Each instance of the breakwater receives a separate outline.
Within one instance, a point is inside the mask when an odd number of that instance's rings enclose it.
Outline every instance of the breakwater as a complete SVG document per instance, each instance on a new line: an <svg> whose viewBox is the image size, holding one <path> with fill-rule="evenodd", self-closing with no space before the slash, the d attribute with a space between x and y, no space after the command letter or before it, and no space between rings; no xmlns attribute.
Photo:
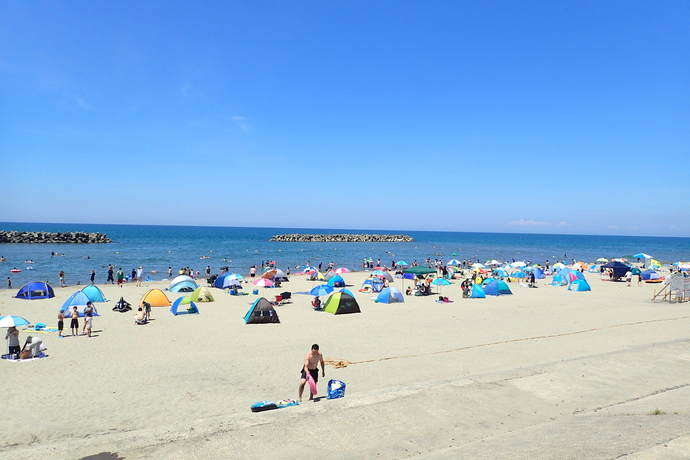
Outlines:
<svg viewBox="0 0 690 460"><path fill-rule="evenodd" d="M414 242L413 238L407 235L370 234L302 234L295 233L289 234L274 235L269 241L284 242L334 242L345 243L350 242L354 243L367 242Z"/></svg>
<svg viewBox="0 0 690 460"><path fill-rule="evenodd" d="M88 233L82 232L63 232L51 233L47 232L5 231L0 231L0 243L26 243L30 244L41 243L75 243L79 244L98 243L109 243L113 242L106 235L95 232Z"/></svg>

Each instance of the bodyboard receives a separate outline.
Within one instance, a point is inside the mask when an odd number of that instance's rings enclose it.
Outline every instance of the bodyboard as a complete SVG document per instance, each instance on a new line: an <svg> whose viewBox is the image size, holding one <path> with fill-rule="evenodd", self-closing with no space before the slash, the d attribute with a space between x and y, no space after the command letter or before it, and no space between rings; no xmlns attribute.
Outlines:
<svg viewBox="0 0 690 460"><path fill-rule="evenodd" d="M260 412L275 409L279 408L278 407L275 402L271 401L261 401L254 404L250 408L252 412Z"/></svg>

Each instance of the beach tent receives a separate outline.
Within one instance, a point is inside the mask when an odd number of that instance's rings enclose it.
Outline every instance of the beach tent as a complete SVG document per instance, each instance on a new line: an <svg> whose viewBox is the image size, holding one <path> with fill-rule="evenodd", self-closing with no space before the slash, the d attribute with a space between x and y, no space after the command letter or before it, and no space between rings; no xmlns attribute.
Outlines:
<svg viewBox="0 0 690 460"><path fill-rule="evenodd" d="M176 316L180 315L191 314L199 314L198 308L190 298L184 295L183 297L176 299L173 303L170 309L171 313ZM183 305L182 309L179 309L180 305Z"/></svg>
<svg viewBox="0 0 690 460"><path fill-rule="evenodd" d="M360 313L361 311L356 299L351 295L340 290L339 292L333 293L327 300L323 309L325 311L336 315L339 314Z"/></svg>
<svg viewBox="0 0 690 460"><path fill-rule="evenodd" d="M106 300L102 291L97 286L93 285L86 285L82 290L89 298L93 302L105 302Z"/></svg>
<svg viewBox="0 0 690 460"><path fill-rule="evenodd" d="M22 287L18 292L15 297L18 299L32 300L39 299L44 299L51 298L55 296L53 290L51 286L44 282L31 282Z"/></svg>
<svg viewBox="0 0 690 460"><path fill-rule="evenodd" d="M183 274L182 276L178 276L171 281L169 290L172 292L192 292L199 286L196 281L192 278Z"/></svg>
<svg viewBox="0 0 690 460"><path fill-rule="evenodd" d="M223 284L227 277L231 275L231 273L224 273L226 274L219 275L215 280L213 284L215 288L223 289Z"/></svg>
<svg viewBox="0 0 690 460"><path fill-rule="evenodd" d="M535 268L533 272L535 279L543 279L546 277L545 274L543 270L539 268Z"/></svg>
<svg viewBox="0 0 690 460"><path fill-rule="evenodd" d="M648 280L656 280L661 279L661 276L655 271L651 269L648 269L641 272L641 276L643 280L647 281Z"/></svg>
<svg viewBox="0 0 690 460"><path fill-rule="evenodd" d="M610 262L602 266L607 269L609 268L613 269L613 278L623 278L627 272L630 268L629 266L621 262L616 261Z"/></svg>
<svg viewBox="0 0 690 460"><path fill-rule="evenodd" d="M549 284L556 286L565 286L569 284L570 283L570 279L566 272L560 272L555 275L554 276L552 282Z"/></svg>
<svg viewBox="0 0 690 460"><path fill-rule="evenodd" d="M276 323L281 323L273 305L265 297L260 297L254 301L244 318L246 324Z"/></svg>
<svg viewBox="0 0 690 460"><path fill-rule="evenodd" d="M380 292L378 296L373 298L379 303L387 303L404 302L404 297L402 293L397 289L393 287L389 287L384 289Z"/></svg>
<svg viewBox="0 0 690 460"><path fill-rule="evenodd" d="M377 278L369 277L363 283L359 291L363 291L367 289L367 286L373 292L380 292L383 288L383 281Z"/></svg>
<svg viewBox="0 0 690 460"><path fill-rule="evenodd" d="M405 268L404 272L407 273L411 273L415 275L420 276L433 273L437 273L435 269L426 267L426 266L419 265L413 267Z"/></svg>
<svg viewBox="0 0 690 460"><path fill-rule="evenodd" d="M600 266L596 264L593 264L593 265L589 267L588 272L593 273L598 273L602 270L600 270Z"/></svg>
<svg viewBox="0 0 690 460"><path fill-rule="evenodd" d="M68 298L60 309L63 313L66 318L69 317L74 307L76 306L80 317L84 316L83 312L86 304L92 300L82 291L77 291ZM94 305L93 316L99 316Z"/></svg>
<svg viewBox="0 0 690 460"><path fill-rule="evenodd" d="M343 278L339 275L335 274L337 275L333 276L329 279L327 284L332 287L343 287L345 286L345 282Z"/></svg>
<svg viewBox="0 0 690 460"><path fill-rule="evenodd" d="M508 286L504 281L500 280L493 280L483 288L485 294L488 295L498 296L499 295L512 295L512 292Z"/></svg>
<svg viewBox="0 0 690 460"><path fill-rule="evenodd" d="M568 287L568 290L573 291L591 291L591 288L587 281L583 279L577 279L571 283Z"/></svg>
<svg viewBox="0 0 690 460"><path fill-rule="evenodd" d="M478 284L474 284L472 288L472 291L471 298L486 298L486 295L482 287Z"/></svg>
<svg viewBox="0 0 690 460"><path fill-rule="evenodd" d="M143 306L144 302L148 302L152 307L168 307L172 305L164 292L159 289L151 289L144 294L140 300L138 304Z"/></svg>
<svg viewBox="0 0 690 460"><path fill-rule="evenodd" d="M189 299L194 302L211 302L215 301L215 300L209 290L205 286L201 286L194 290Z"/></svg>

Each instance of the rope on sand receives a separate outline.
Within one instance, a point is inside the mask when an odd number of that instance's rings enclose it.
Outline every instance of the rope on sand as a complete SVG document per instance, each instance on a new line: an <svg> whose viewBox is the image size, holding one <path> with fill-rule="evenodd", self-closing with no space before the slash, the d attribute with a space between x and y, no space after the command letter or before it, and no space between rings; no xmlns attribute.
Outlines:
<svg viewBox="0 0 690 460"><path fill-rule="evenodd" d="M586 333L601 330L651 323L680 320L690 318L690 316L682 316L682 317L659 319L620 324L564 333L513 339L501 341L467 346L446 350L410 355L393 356L359 361L350 361L342 359L328 358L324 360L324 365L331 365L337 368L343 368L349 365L396 359L435 355L489 346L510 343L532 340L561 337Z"/></svg>

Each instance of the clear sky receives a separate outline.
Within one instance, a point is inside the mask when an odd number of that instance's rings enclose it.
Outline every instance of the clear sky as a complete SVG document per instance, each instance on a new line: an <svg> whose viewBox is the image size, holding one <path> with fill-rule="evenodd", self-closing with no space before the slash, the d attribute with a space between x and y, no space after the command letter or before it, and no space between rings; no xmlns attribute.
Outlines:
<svg viewBox="0 0 690 460"><path fill-rule="evenodd" d="M4 1L0 3L0 155L3 170L0 221L194 225L690 236L690 2L686 1L259 1Z"/></svg>

